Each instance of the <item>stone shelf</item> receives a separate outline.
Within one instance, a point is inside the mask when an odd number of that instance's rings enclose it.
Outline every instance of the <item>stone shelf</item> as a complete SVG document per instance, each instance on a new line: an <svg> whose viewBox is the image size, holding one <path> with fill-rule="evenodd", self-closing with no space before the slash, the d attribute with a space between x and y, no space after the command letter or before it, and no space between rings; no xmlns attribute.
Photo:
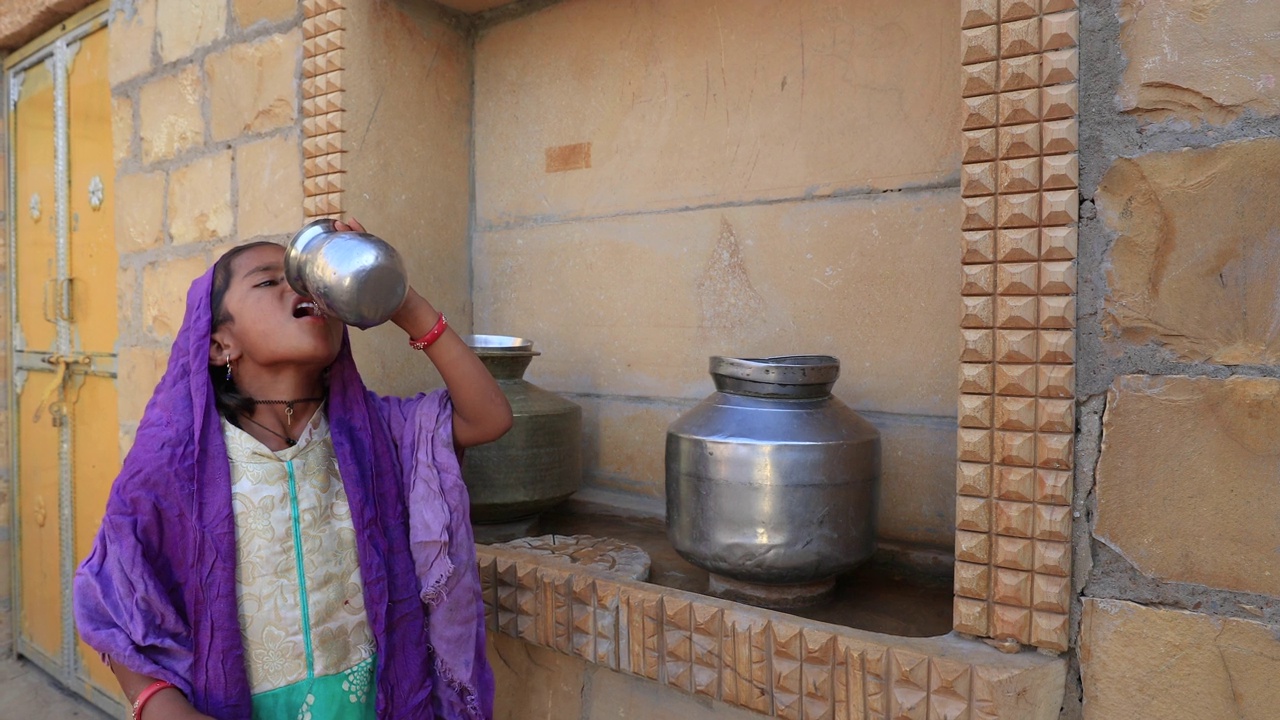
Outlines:
<svg viewBox="0 0 1280 720"><path fill-rule="evenodd" d="M668 548L659 523L642 519L551 514L540 531L605 535L645 547L652 557L651 582L632 581L601 570L554 561L527 551L477 545L488 629L622 673L643 678L772 717L796 719L913 718L1050 720L1058 717L1066 674L1066 660L1033 651L1005 655L981 642L945 632L950 626L950 597L945 580L895 577L891 567L874 562L842 579L840 599L831 606L796 615L749 606L703 594L707 574L687 564Z"/></svg>
<svg viewBox="0 0 1280 720"><path fill-rule="evenodd" d="M831 602L788 612L805 618L857 629L909 637L942 636L952 630L952 576L949 568L941 567L933 574L905 568L886 555L878 553L872 560L839 579L835 598ZM642 548L651 558L650 584L711 596L708 572L691 564L678 555L667 539L665 526L662 519L612 514L606 506L571 501L541 517L538 532L614 538Z"/></svg>

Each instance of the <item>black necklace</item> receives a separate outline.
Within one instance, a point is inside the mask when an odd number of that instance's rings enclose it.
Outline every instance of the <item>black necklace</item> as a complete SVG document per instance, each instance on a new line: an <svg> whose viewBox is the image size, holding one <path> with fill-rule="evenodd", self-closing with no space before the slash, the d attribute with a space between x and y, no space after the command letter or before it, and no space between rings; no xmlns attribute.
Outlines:
<svg viewBox="0 0 1280 720"><path fill-rule="evenodd" d="M291 423L294 411L294 405L300 403L310 403L323 401L324 397L316 397L291 400L266 400L250 399L254 405L282 405L285 407L286 421L286 428L291 427ZM265 429L261 424L254 422Z"/></svg>
<svg viewBox="0 0 1280 720"><path fill-rule="evenodd" d="M294 447L298 442L287 435L284 435L275 431L247 415L240 415L245 419L284 441L288 447Z"/></svg>

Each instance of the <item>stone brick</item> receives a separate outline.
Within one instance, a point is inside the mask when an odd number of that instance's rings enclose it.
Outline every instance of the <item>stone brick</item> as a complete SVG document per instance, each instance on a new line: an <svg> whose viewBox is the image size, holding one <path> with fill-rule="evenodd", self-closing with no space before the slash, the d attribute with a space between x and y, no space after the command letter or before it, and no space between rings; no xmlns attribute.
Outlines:
<svg viewBox="0 0 1280 720"><path fill-rule="evenodd" d="M230 235L233 227L233 212L231 206L231 151L225 151L218 154L197 159L171 173L168 197L168 217L170 238L175 244L210 240Z"/></svg>
<svg viewBox="0 0 1280 720"><path fill-rule="evenodd" d="M137 0L133 2L120 3L109 24L108 76L111 84L116 85L127 81L144 73L152 67L156 30L156 0Z"/></svg>
<svg viewBox="0 0 1280 720"><path fill-rule="evenodd" d="M959 167L960 30L957 5L893 0L762 0L750 3L710 3L658 0L644 3L592 2L563 3L489 29L477 40L475 82L476 215L481 224L504 224L532 218L565 218L814 195L852 188L894 188L952 180ZM579 146L568 166L554 161L571 146Z"/></svg>
<svg viewBox="0 0 1280 720"><path fill-rule="evenodd" d="M194 66L187 66L175 74L154 80L143 87L139 95L139 118L142 158L145 164L171 158L186 150L203 144L205 127L201 109L202 89L198 68Z"/></svg>
<svg viewBox="0 0 1280 720"><path fill-rule="evenodd" d="M135 309L140 299L141 290L138 278L138 270L127 265L122 265L117 275L117 309L118 335L123 344L133 342L142 334L139 314Z"/></svg>
<svg viewBox="0 0 1280 720"><path fill-rule="evenodd" d="M707 698L693 696L669 686L599 667L591 672L583 720L627 720L643 718L649 720L760 720L761 714ZM571 716L554 713L546 717L566 718ZM825 717L814 712L808 717Z"/></svg>
<svg viewBox="0 0 1280 720"><path fill-rule="evenodd" d="M125 96L112 96L112 132L114 161L118 167L122 161L132 157L134 130L134 123L133 119L134 107L132 100Z"/></svg>
<svg viewBox="0 0 1280 720"><path fill-rule="evenodd" d="M1230 364L1280 364L1280 257L1280 169L1280 138L1227 143L1203 149L1155 153L1117 160L1103 177L1096 198L1102 219L1118 236L1110 253L1109 288L1104 319L1109 334L1137 344L1153 340L1166 346L1182 359Z"/></svg>
<svg viewBox="0 0 1280 720"><path fill-rule="evenodd" d="M1156 718L1163 720L1206 720L1210 718L1239 718L1243 720L1267 720L1275 717L1280 704L1280 644L1274 627L1250 621L1153 608L1118 600L1085 598L1084 603L1080 652L1084 697L1085 719Z"/></svg>
<svg viewBox="0 0 1280 720"><path fill-rule="evenodd" d="M267 139L240 146L236 151L236 172L238 184L237 229L239 237L245 239L263 235L293 233L301 226L303 219L303 193L301 152L298 138L292 134Z"/></svg>
<svg viewBox="0 0 1280 720"><path fill-rule="evenodd" d="M235 45L208 57L205 62L205 70L208 80L211 111L211 131L214 140L226 140L246 134L256 133L292 124L297 116L299 63L301 56L301 36L297 30L251 43Z"/></svg>
<svg viewBox="0 0 1280 720"><path fill-rule="evenodd" d="M131 346L125 346L121 351L118 359L119 369L119 378L117 385L119 393L118 409L120 424L130 424L139 422L156 386L163 375L167 365L169 352L162 349Z"/></svg>
<svg viewBox="0 0 1280 720"><path fill-rule="evenodd" d="M706 361L710 355L831 354L843 361L837 393L859 410L952 417L956 411L956 299L960 290L953 243L960 202L951 191L864 196L844 199L636 216L479 232L473 245L475 325L484 332L530 337L544 350L531 375L551 390L700 400L712 390Z"/></svg>
<svg viewBox="0 0 1280 720"><path fill-rule="evenodd" d="M165 259L147 265L142 271L142 309L144 330L155 339L164 342L171 342L181 324L185 311L187 292L193 280L207 270L209 263L204 254L181 259Z"/></svg>
<svg viewBox="0 0 1280 720"><path fill-rule="evenodd" d="M164 1L159 3L157 10L158 47L162 61L166 63L188 57L196 50L209 44L225 35L227 6L226 0L185 0L181 2Z"/></svg>
<svg viewBox="0 0 1280 720"><path fill-rule="evenodd" d="M1096 473L1097 520L1095 534L1152 578L1280 596L1280 574L1276 561L1276 538L1280 536L1280 491L1274 479L1280 475L1280 380L1269 378L1211 378L1124 376L1111 388L1104 420L1102 450Z"/></svg>
<svg viewBox="0 0 1280 720"><path fill-rule="evenodd" d="M247 28L259 22L276 22L286 20L295 16L301 5L295 0L233 0L233 9L236 20L240 28Z"/></svg>
<svg viewBox="0 0 1280 720"><path fill-rule="evenodd" d="M166 202L165 172L151 172L135 174L122 174L117 177L115 190L116 194L115 232L117 247L120 253L128 253L159 246L164 240L164 213Z"/></svg>
<svg viewBox="0 0 1280 720"><path fill-rule="evenodd" d="M1153 121L1176 118L1198 123L1225 124L1249 110L1264 116L1280 113L1280 90L1277 86L1276 28L1280 27L1280 4L1255 0L1214 0L1207 2L1187 2L1179 0L1121 0L1119 11L1121 22L1120 47L1128 61L1118 94L1121 109Z"/></svg>
<svg viewBox="0 0 1280 720"><path fill-rule="evenodd" d="M491 631L487 641L488 658L493 669L496 689L495 720L526 720L530 718L579 718L581 714L586 665L581 659L573 658L550 649L537 646Z"/></svg>

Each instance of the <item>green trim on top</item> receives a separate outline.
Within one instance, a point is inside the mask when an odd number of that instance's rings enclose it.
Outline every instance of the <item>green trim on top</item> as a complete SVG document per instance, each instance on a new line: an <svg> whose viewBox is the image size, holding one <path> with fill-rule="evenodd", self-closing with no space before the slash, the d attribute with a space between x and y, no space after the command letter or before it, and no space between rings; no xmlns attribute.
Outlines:
<svg viewBox="0 0 1280 720"><path fill-rule="evenodd" d="M293 461L286 462L289 480L290 505L295 552L296 570L299 589L301 618L305 650L307 674L308 679L314 679L314 659L308 596L304 567L299 510L297 500L296 480Z"/></svg>

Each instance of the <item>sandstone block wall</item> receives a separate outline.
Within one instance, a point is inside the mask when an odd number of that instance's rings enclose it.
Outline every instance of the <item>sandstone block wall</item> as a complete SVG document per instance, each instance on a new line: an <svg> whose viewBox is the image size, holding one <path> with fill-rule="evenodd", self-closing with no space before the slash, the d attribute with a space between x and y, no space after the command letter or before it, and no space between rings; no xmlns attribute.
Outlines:
<svg viewBox="0 0 1280 720"><path fill-rule="evenodd" d="M119 401L122 451L127 450L146 403L165 368L169 347L182 320L187 286L226 248L257 238L284 242L302 223L302 151L298 92L301 61L301 11L297 3L280 0L201 0L191 3L130 0L114 4L110 27L110 75L113 103L113 134L117 164L116 240L120 256Z"/></svg>
<svg viewBox="0 0 1280 720"><path fill-rule="evenodd" d="M529 369L529 379L585 407L587 493L623 494L662 511L664 432L674 418L712 391L707 357L826 353L843 361L837 394L881 428L884 444L881 537L950 548L954 521L957 326L954 300L960 289L955 240L961 217L959 182L959 2L926 0L716 2L569 0L484 31L476 41L474 297L476 331L530 337L543 353Z"/></svg>
<svg viewBox="0 0 1280 720"><path fill-rule="evenodd" d="M1276 714L1276 659L1280 654L1280 564L1276 552L1280 513L1280 446L1275 431L1280 404L1280 358L1276 353L1280 224L1275 199L1280 193L1280 95L1275 86L1280 5L1240 0L1196 4L1168 0L1090 0L1083 4L1079 330L1077 376L1080 416L1077 457L1076 589L1082 595L1074 611L1073 671L1064 718L1270 718Z"/></svg>

